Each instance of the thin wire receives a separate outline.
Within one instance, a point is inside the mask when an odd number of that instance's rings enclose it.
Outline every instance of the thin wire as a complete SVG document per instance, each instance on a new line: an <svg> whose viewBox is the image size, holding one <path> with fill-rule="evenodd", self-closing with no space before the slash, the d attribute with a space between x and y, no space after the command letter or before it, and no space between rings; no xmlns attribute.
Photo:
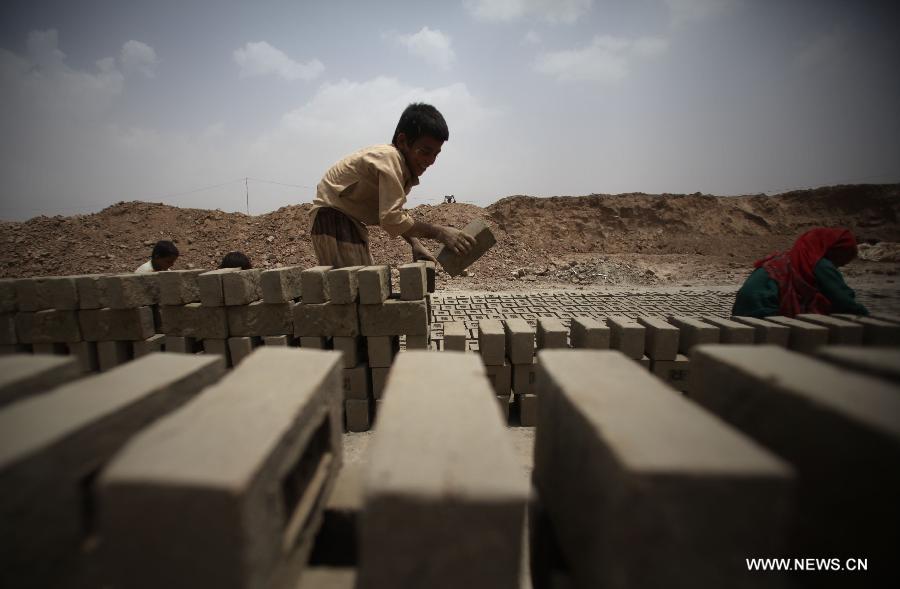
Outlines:
<svg viewBox="0 0 900 589"><path fill-rule="evenodd" d="M253 180L253 181L279 185L290 187L299 188L313 188L310 186L285 183L272 180L261 179L257 178L249 177L249 180Z"/></svg>

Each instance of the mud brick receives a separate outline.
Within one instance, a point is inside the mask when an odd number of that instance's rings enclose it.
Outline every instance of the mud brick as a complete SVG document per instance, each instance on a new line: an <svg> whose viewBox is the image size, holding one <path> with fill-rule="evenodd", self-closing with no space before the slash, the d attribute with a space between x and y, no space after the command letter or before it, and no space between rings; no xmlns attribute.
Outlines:
<svg viewBox="0 0 900 589"><path fill-rule="evenodd" d="M730 317L735 322L744 324L754 328L754 343L759 344L768 343L784 347L788 346L790 331L788 327L762 319L752 317L736 316Z"/></svg>
<svg viewBox="0 0 900 589"><path fill-rule="evenodd" d="M789 333L788 348L797 351L808 353L812 353L815 349L828 343L828 329L824 327L796 319L780 316L769 316L766 320L783 325L789 328Z"/></svg>
<svg viewBox="0 0 900 589"><path fill-rule="evenodd" d="M123 366L104 374L88 376L62 385L45 394L33 396L8 407L0 416L0 514L4 529L0 542L3 565L0 569L0 585L7 587L81 586L84 562L96 554L85 550L87 533L95 544L100 527L96 523L93 478L111 457L144 425L181 404L198 390L221 375L225 368L210 359L156 355Z"/></svg>
<svg viewBox="0 0 900 589"><path fill-rule="evenodd" d="M381 399L383 394L390 368L388 367L371 367L371 374L373 395L375 399Z"/></svg>
<svg viewBox="0 0 900 589"><path fill-rule="evenodd" d="M519 410L520 425L524 427L532 427L537 425L538 400L538 396L534 394L524 394L520 395L515 395Z"/></svg>
<svg viewBox="0 0 900 589"><path fill-rule="evenodd" d="M247 305L253 302L260 300L262 293L260 282L260 269L252 269L242 270L222 275L222 282L224 302L225 306Z"/></svg>
<svg viewBox="0 0 900 589"><path fill-rule="evenodd" d="M198 281L198 276L208 271L206 270L188 269L190 270L171 270L158 273L159 291L159 305L178 306L190 303L200 302L200 287Z"/></svg>
<svg viewBox="0 0 900 589"><path fill-rule="evenodd" d="M431 343L430 335L407 335L405 339L405 350L426 350L430 349Z"/></svg>
<svg viewBox="0 0 900 589"><path fill-rule="evenodd" d="M595 319L587 317L575 317L571 320L570 327L572 348L604 349L609 348L610 344L610 329Z"/></svg>
<svg viewBox="0 0 900 589"><path fill-rule="evenodd" d="M18 309L16 289L16 279L0 279L0 313L10 313L14 312Z"/></svg>
<svg viewBox="0 0 900 589"><path fill-rule="evenodd" d="M885 313L875 312L877 313L870 313L870 318L876 319L896 324L900 324L900 315Z"/></svg>
<svg viewBox="0 0 900 589"><path fill-rule="evenodd" d="M731 320L712 316L703 316L702 321L719 328L719 342L730 344L754 344L756 337L755 328L751 326Z"/></svg>
<svg viewBox="0 0 900 589"><path fill-rule="evenodd" d="M411 263L398 266L399 273L400 295L401 300L422 300L428 291L427 288L427 282L426 271L424 263Z"/></svg>
<svg viewBox="0 0 900 589"><path fill-rule="evenodd" d="M75 358L49 355L35 355L33 356L10 356L0 357L0 406L22 399L34 394L45 392L52 388L72 380L80 376L83 371Z"/></svg>
<svg viewBox="0 0 900 589"><path fill-rule="evenodd" d="M6 355L25 354L32 353L32 344L0 344L0 355Z"/></svg>
<svg viewBox="0 0 900 589"><path fill-rule="evenodd" d="M839 345L820 347L816 352L817 356L830 363L863 373L900 383L900 348L893 347L863 348Z"/></svg>
<svg viewBox="0 0 900 589"><path fill-rule="evenodd" d="M330 300L329 285L327 278L327 274L332 268L332 266L317 266L301 271L301 279L302 301L306 304L319 304L328 302Z"/></svg>
<svg viewBox="0 0 900 589"><path fill-rule="evenodd" d="M617 351L548 351L539 352L539 403L536 433L534 483L576 587L672 587L676 586L755 587L767 582L746 574L745 555L773 552L786 555L794 483L791 467L686 398L673 394L665 384ZM628 546L628 550L609 551L609 546ZM602 526L586 526L585 522L602 522ZM770 581L780 587L784 579Z"/></svg>
<svg viewBox="0 0 900 589"><path fill-rule="evenodd" d="M83 373L96 372L100 370L98 346L96 342L89 342L84 341L80 342L72 342L67 344L71 356L75 357L80 369Z"/></svg>
<svg viewBox="0 0 900 589"><path fill-rule="evenodd" d="M223 268L202 273L197 276L197 281L200 293L200 301L204 307L220 307L225 305L225 300L223 286L223 275L233 273L239 272L240 268Z"/></svg>
<svg viewBox="0 0 900 589"><path fill-rule="evenodd" d="M83 340L78 322L77 311L48 309L34 312L20 312L15 315L16 332L19 342L29 344L38 343L75 342Z"/></svg>
<svg viewBox="0 0 900 589"><path fill-rule="evenodd" d="M274 335L272 336L265 336L262 338L264 346L275 346L286 347L291 344L289 336L285 335Z"/></svg>
<svg viewBox="0 0 900 589"><path fill-rule="evenodd" d="M444 351L466 351L466 344L467 330L464 322L460 321L443 322L444 334Z"/></svg>
<svg viewBox="0 0 900 589"><path fill-rule="evenodd" d="M654 360L651 364L651 372L676 390L687 393L689 392L690 374L690 361L688 357L679 353L674 360Z"/></svg>
<svg viewBox="0 0 900 589"><path fill-rule="evenodd" d="M467 268L476 261L496 243L494 236L486 224L481 219L475 219L463 228L463 232L475 238L476 243L468 253L463 255L455 255L447 246L442 246L437 255L437 260L450 276L459 276Z"/></svg>
<svg viewBox="0 0 900 589"><path fill-rule="evenodd" d="M560 319L542 318L537 321L537 349L562 348L568 348L568 331Z"/></svg>
<svg viewBox="0 0 900 589"><path fill-rule="evenodd" d="M368 358L368 363L371 368L385 368L390 367L396 355L399 351L399 336L370 336L367 338Z"/></svg>
<svg viewBox="0 0 900 589"><path fill-rule="evenodd" d="M340 304L348 304L355 303L358 299L358 272L365 267L362 266L351 266L332 269L326 273L326 279L328 286L328 291L331 303Z"/></svg>
<svg viewBox="0 0 900 589"><path fill-rule="evenodd" d="M361 363L355 367L343 369L343 389L344 399L370 399L371 382L367 363Z"/></svg>
<svg viewBox="0 0 900 589"><path fill-rule="evenodd" d="M828 330L828 343L834 345L862 345L864 329L862 325L854 322L826 315L816 314L797 314L796 319L824 327Z"/></svg>
<svg viewBox="0 0 900 589"><path fill-rule="evenodd" d="M10 345L18 343L18 339L16 331L14 314L9 313L7 314L0 314L0 344Z"/></svg>
<svg viewBox="0 0 900 589"><path fill-rule="evenodd" d="M327 350L332 349L332 338L328 337L310 336L299 337L300 347L312 349Z"/></svg>
<svg viewBox="0 0 900 589"><path fill-rule="evenodd" d="M606 318L607 325L610 329L610 347L620 351L631 359L640 359L644 356L645 340L645 327L629 317L621 315L615 315Z"/></svg>
<svg viewBox="0 0 900 589"><path fill-rule="evenodd" d="M102 279L107 275L99 274L73 276L78 294L78 303L80 309L95 309L102 308L106 299L103 289L103 284Z"/></svg>
<svg viewBox="0 0 900 589"><path fill-rule="evenodd" d="M260 281L263 302L272 304L291 302L300 297L302 293L301 280L302 266L289 266L280 268L265 270L261 272Z"/></svg>
<svg viewBox="0 0 900 589"><path fill-rule="evenodd" d="M679 329L661 318L655 317L638 317L636 321L645 327L645 355L654 360L674 360L678 354L679 342Z"/></svg>
<svg viewBox="0 0 900 589"><path fill-rule="evenodd" d="M430 261L424 261L425 268L426 272L426 289L428 293L434 293L436 289L436 266L434 262Z"/></svg>
<svg viewBox="0 0 900 589"><path fill-rule="evenodd" d="M204 350L204 354L211 355L218 355L223 357L227 366L232 367L233 365L230 350L227 339L206 339L202 342Z"/></svg>
<svg viewBox="0 0 900 589"><path fill-rule="evenodd" d="M900 346L900 326L891 322L868 317L839 314L835 314L832 316L853 321L863 326L863 344L867 346Z"/></svg>
<svg viewBox="0 0 900 589"><path fill-rule="evenodd" d="M798 528L790 554L844 554L854 550L875 562L894 557L900 537L900 505L897 501L900 483L900 387L888 381L865 376L795 352L768 346L705 346L698 349L692 361L692 396L698 403L792 464L798 473ZM900 571L889 569L886 586L900 583Z"/></svg>
<svg viewBox="0 0 900 589"><path fill-rule="evenodd" d="M103 341L97 343L98 365L101 372L108 371L133 359L133 349L131 341Z"/></svg>
<svg viewBox="0 0 900 589"><path fill-rule="evenodd" d="M506 358L506 338L504 325L501 320L490 319L478 321L478 340L479 350L484 364L490 366L500 366L504 365Z"/></svg>
<svg viewBox="0 0 900 589"><path fill-rule="evenodd" d="M38 277L18 279L14 282L15 294L18 304L18 310L32 312L46 309L73 310L78 309L78 296L74 278L70 277Z"/></svg>
<svg viewBox="0 0 900 589"><path fill-rule="evenodd" d="M143 340L133 342L133 353L135 358L139 358L154 352L160 352L164 350L166 334L154 334Z"/></svg>
<svg viewBox="0 0 900 589"><path fill-rule="evenodd" d="M160 321L160 330L167 335L201 339L222 339L227 338L229 334L228 317L226 308L219 306L209 307L196 302L180 306L165 306L159 307Z"/></svg>
<svg viewBox="0 0 900 589"><path fill-rule="evenodd" d="M360 334L360 319L356 310L362 307L355 304L335 304L330 302L313 304L304 302L293 304L294 335L301 337L328 337L337 336L352 337Z"/></svg>
<svg viewBox="0 0 900 589"><path fill-rule="evenodd" d="M488 378L497 396L509 396L512 389L512 365L505 363L501 365L485 365L485 370Z"/></svg>
<svg viewBox="0 0 900 589"><path fill-rule="evenodd" d="M124 309L155 305L159 303L159 282L158 273L146 274L137 274L132 273L107 276L100 279L101 283L102 300L103 306L115 309Z"/></svg>
<svg viewBox="0 0 900 589"><path fill-rule="evenodd" d="M344 401L345 406L346 426L347 431L352 432L363 432L370 430L371 416L370 400L366 399L348 399Z"/></svg>
<svg viewBox="0 0 900 589"><path fill-rule="evenodd" d="M116 309L107 308L97 309L84 309L78 312L78 320L82 337L86 341L96 342L101 341L124 340L134 341L143 340L155 334L155 327L153 313L150 307L136 307L138 308Z"/></svg>
<svg viewBox="0 0 900 589"><path fill-rule="evenodd" d="M391 296L391 279L389 266L385 265L364 267L357 273L359 302L364 305L381 304Z"/></svg>
<svg viewBox="0 0 900 589"><path fill-rule="evenodd" d="M101 475L102 528L109 538L111 585L140 589L166 587L214 587L218 589L262 587L277 589L295 587L322 519L325 498L330 494L341 465L342 418L338 354L327 352L265 348L258 350L216 384L174 414L156 422L136 436ZM222 443L230 439L240 439L239 444Z"/></svg>
<svg viewBox="0 0 900 589"><path fill-rule="evenodd" d="M189 354L195 354L198 350L198 341L195 337L179 336L166 335L164 343L164 347L166 352Z"/></svg>
<svg viewBox="0 0 900 589"><path fill-rule="evenodd" d="M377 305L362 304L358 306L359 312L359 321L362 334L368 336L405 335L427 335L428 329L426 306L425 301L413 301L387 300L383 304Z"/></svg>
<svg viewBox="0 0 900 589"><path fill-rule="evenodd" d="M339 336L335 336L332 340L334 350L342 353L342 365L344 369L356 367L365 357L365 345L361 336L345 337Z"/></svg>
<svg viewBox="0 0 900 589"><path fill-rule="evenodd" d="M259 301L247 305L231 306L227 308L228 331L231 336L261 336L294 334L292 303L270 304Z"/></svg>
<svg viewBox="0 0 900 589"><path fill-rule="evenodd" d="M506 348L510 361L514 364L526 364L530 365L533 361L535 344L534 339L535 335L534 330L525 319L508 319L504 322L506 338Z"/></svg>
<svg viewBox="0 0 900 589"><path fill-rule="evenodd" d="M718 327L709 324L695 318L674 315L669 317L669 321L680 329L679 340L679 353L689 356L691 350L694 346L709 343L719 343L720 331Z"/></svg>
<svg viewBox="0 0 900 589"><path fill-rule="evenodd" d="M230 337L227 339L230 357L233 366L236 366L253 352L255 348L259 347L262 343L260 337L239 336L237 337Z"/></svg>
<svg viewBox="0 0 900 589"><path fill-rule="evenodd" d="M534 394L537 392L536 385L536 379L537 369L535 361L533 357L532 363L526 364L512 364L512 389L514 393L519 395L526 394Z"/></svg>
<svg viewBox="0 0 900 589"><path fill-rule="evenodd" d="M422 587L519 588L524 506L527 502L529 485L520 469L510 440L477 355L458 353L437 354L415 351L399 355L393 367L383 403L379 409L377 430L364 476L364 506L360 524L359 588ZM441 419L422 419L424 415L439 415Z"/></svg>

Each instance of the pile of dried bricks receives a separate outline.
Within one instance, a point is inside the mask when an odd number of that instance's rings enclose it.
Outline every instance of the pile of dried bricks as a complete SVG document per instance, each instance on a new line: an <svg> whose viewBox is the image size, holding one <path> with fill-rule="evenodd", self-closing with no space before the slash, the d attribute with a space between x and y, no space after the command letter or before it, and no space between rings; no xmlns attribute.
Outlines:
<svg viewBox="0 0 900 589"><path fill-rule="evenodd" d="M667 317L645 316L634 319L624 316L611 316L603 318L574 317L567 328L560 318L539 318L531 322L522 318L479 320L477 332L477 351L481 356L501 407L514 424L529 426L536 424L535 351L549 349L615 349L632 359L674 388L689 393L692 349L697 345L711 343L734 344L771 344L810 354L827 345L876 346L900 346L900 321L847 315L833 316L803 314L794 319L778 316L761 319L742 317L723 318L708 316L698 318L674 315ZM444 350L466 351L468 331L463 321L443 322L443 341L438 347Z"/></svg>
<svg viewBox="0 0 900 589"><path fill-rule="evenodd" d="M342 350L347 427L354 432L369 429L377 400L381 397L389 367L401 345L408 349L428 349L430 293L434 291L435 267L430 261L399 266L400 292L393 294L389 266L339 268L321 267L308 268L187 270L140 274L70 276L0 280L0 353L26 352L75 355L84 372L104 371L153 351L222 355L229 367L237 365L258 345Z"/></svg>
<svg viewBox="0 0 900 589"><path fill-rule="evenodd" d="M357 558L339 573L341 587L375 588L405 586L519 587L524 508L531 507L529 541L534 586L759 586L759 576L746 570L747 555L839 555L889 563L900 540L900 385L898 348L859 347L858 328L817 317L844 345L819 346L810 354L774 345L704 343L707 323L574 320L565 346L559 325L545 324L536 332L515 323L485 328L485 337L500 338L504 352L488 366L522 366L537 407L532 494L518 464L483 361L474 354L412 351L397 355L384 395L375 438L360 483ZM332 351L263 345L228 372L222 355L153 353L98 374L82 374L74 357L10 355L0 361L0 495L0 586L59 586L322 587L335 577L307 567L341 469L345 357ZM689 351L691 400L677 393L641 365L649 349L659 355ZM896 586L899 572L882 569L878 577ZM764 584L785 585L789 578L770 573ZM809 343L808 327L789 326L798 330L797 342ZM644 329L641 349L630 335Z"/></svg>

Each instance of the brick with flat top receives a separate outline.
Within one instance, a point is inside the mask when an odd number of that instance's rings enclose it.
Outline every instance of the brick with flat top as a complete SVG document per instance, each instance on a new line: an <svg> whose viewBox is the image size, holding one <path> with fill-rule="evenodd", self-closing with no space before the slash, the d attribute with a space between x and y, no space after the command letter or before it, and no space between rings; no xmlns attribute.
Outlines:
<svg viewBox="0 0 900 589"><path fill-rule="evenodd" d="M616 315L607 317L606 322L610 329L610 347L620 351L630 358L639 360L644 356L646 328L635 320L625 316Z"/></svg>
<svg viewBox="0 0 900 589"><path fill-rule="evenodd" d="M313 538L321 522L324 504L340 468L342 419L338 354L328 352L263 347L177 412L145 428L105 469L99 480L99 498L103 506L101 527L108 540L111 584L135 589L169 587L214 587L218 589L264 587L275 589L293 588L307 561Z"/></svg>
<svg viewBox="0 0 900 589"><path fill-rule="evenodd" d="M391 296L392 287L391 283L390 268L386 265L370 266L362 268L357 274L358 288L358 295L360 304L381 304Z"/></svg>
<svg viewBox="0 0 900 589"><path fill-rule="evenodd" d="M550 318L539 318L537 322L536 336L537 342L537 349L564 348L568 348L568 331L563 323L560 319Z"/></svg>
<svg viewBox="0 0 900 589"><path fill-rule="evenodd" d="M87 586L86 579L81 576L86 559L97 557L85 544L85 532L101 537L104 529L97 522L98 511L85 504L86 498L94 496L93 477L146 424L181 405L203 387L219 378L226 368L216 358L154 354L99 375L88 376L62 385L45 394L33 396L8 407L0 413L0 519L5 524L0 543L3 565L0 569L0 586L11 587ZM129 516L127 526L142 518ZM51 561L54 566L40 566Z"/></svg>
<svg viewBox="0 0 900 589"><path fill-rule="evenodd" d="M467 329L464 322L460 321L451 321L443 323L444 335L444 351L456 351L465 352L466 348Z"/></svg>
<svg viewBox="0 0 900 589"><path fill-rule="evenodd" d="M535 335L534 330L531 326L525 319L517 318L507 319L504 323L506 338L506 347L509 359L514 364L531 364L533 361L535 345Z"/></svg>
<svg viewBox="0 0 900 589"><path fill-rule="evenodd" d="M171 270L158 273L159 287L159 304L171 306L182 305L190 303L200 302L200 289L197 277L207 271L200 269L189 269L187 270Z"/></svg>
<svg viewBox="0 0 900 589"><path fill-rule="evenodd" d="M749 554L786 553L793 505L793 473L789 465L680 395L673 394L665 384L618 351L587 350L539 352L539 397L533 480L542 505L553 524L554 535L577 587L735 587L784 586L784 578L747 576L744 560ZM612 546L629 547L625 550L608 550Z"/></svg>
<svg viewBox="0 0 900 589"><path fill-rule="evenodd" d="M506 359L506 337L504 325L501 320L491 319L489 320L480 320L478 323L478 336L479 352L485 365L491 365L495 366L504 364Z"/></svg>
<svg viewBox="0 0 900 589"><path fill-rule="evenodd" d="M894 558L900 538L900 505L897 501L900 486L900 387L893 383L828 364L819 359L773 346L702 346L692 356L692 397L698 404L791 463L797 471L799 482L796 499L798 528L791 554L864 554L873 562ZM899 570L886 569L885 587L900 583Z"/></svg>
<svg viewBox="0 0 900 589"><path fill-rule="evenodd" d="M293 305L294 335L301 337L328 337L337 336L352 337L360 334L360 319L356 309L364 307L353 304L335 304L327 301L326 303L298 303Z"/></svg>
<svg viewBox="0 0 900 589"><path fill-rule="evenodd" d="M418 263L403 264L398 267L399 273L400 295L401 300L423 300L427 291L427 280L426 271L424 263Z"/></svg>
<svg viewBox="0 0 900 589"><path fill-rule="evenodd" d="M211 307L220 307L225 305L222 278L224 274L239 272L240 268L223 268L202 273L197 276L197 281L200 293L200 301L204 306Z"/></svg>
<svg viewBox="0 0 900 589"><path fill-rule="evenodd" d="M5 405L37 393L41 393L81 376L82 370L76 359L72 357L47 355L17 355L0 357L0 405Z"/></svg>
<svg viewBox="0 0 900 589"><path fill-rule="evenodd" d="M759 344L769 343L783 347L787 347L790 335L790 329L786 326L762 319L753 317L737 316L732 316L731 319L736 322L750 326L754 329L754 343Z"/></svg>
<svg viewBox="0 0 900 589"><path fill-rule="evenodd" d="M271 304L292 302L302 295L301 276L303 268L299 266L288 266L286 267L265 270L261 272L260 281L263 301Z"/></svg>
<svg viewBox="0 0 900 589"><path fill-rule="evenodd" d="M570 321L571 343L573 348L586 349L607 349L610 345L610 330L608 326L604 325L596 319L588 317L575 317Z"/></svg>
<svg viewBox="0 0 900 589"><path fill-rule="evenodd" d="M379 305L370 305L362 304L358 305L360 329L363 335L370 336L401 335L426 335L428 331L427 313L425 301L406 301L391 299Z"/></svg>
<svg viewBox="0 0 900 589"><path fill-rule="evenodd" d="M106 276L101 279L102 306L117 309L124 309L155 305L159 303L159 273L143 274L130 273L117 275Z"/></svg>
<svg viewBox="0 0 900 589"><path fill-rule="evenodd" d="M481 219L475 219L463 228L462 232L474 238L477 243L465 254L459 255L455 254L446 246L442 246L437 255L437 260L450 276L459 276L467 268L488 251L496 243L496 239L486 224Z"/></svg>
<svg viewBox="0 0 900 589"><path fill-rule="evenodd" d="M104 308L98 309L85 309L78 312L78 317L81 333L84 340L96 342L100 341L123 340L135 341L144 340L152 336L156 332L152 308L146 307L119 309Z"/></svg>
<svg viewBox="0 0 900 589"><path fill-rule="evenodd" d="M256 301L247 305L233 306L227 307L227 313L228 333L233 336L268 336L294 334L292 303L283 303L271 304L260 301Z"/></svg>
<svg viewBox="0 0 900 589"><path fill-rule="evenodd" d="M362 589L405 587L465 587L469 589L513 589L519 587L524 511L530 486L520 467L480 360L476 355L456 352L440 353L414 351L400 354L394 364L377 419L377 429L364 474L364 503L359 536L360 554L358 586ZM439 419L422 419L431 414ZM430 386L421 386L425 378Z"/></svg>
<svg viewBox="0 0 900 589"><path fill-rule="evenodd" d="M330 298L329 289L329 282L327 278L327 273L334 267L330 266L316 266L311 268L306 269L301 272L301 280L302 302L312 304L319 304L327 302Z"/></svg>
<svg viewBox="0 0 900 589"><path fill-rule="evenodd" d="M795 317L799 320L822 326L828 329L828 343L832 345L862 345L863 341L864 329L862 325L854 322L827 315L817 314L799 314Z"/></svg>
<svg viewBox="0 0 900 589"><path fill-rule="evenodd" d="M336 268L329 270L326 274L326 279L328 287L328 295L332 303L339 304L348 304L355 303L358 299L358 273L364 266L347 266L349 267Z"/></svg>
<svg viewBox="0 0 900 589"><path fill-rule="evenodd" d="M736 344L753 344L756 338L755 329L751 326L728 319L711 316L702 316L701 319L705 322L719 328L719 343Z"/></svg>
<svg viewBox="0 0 900 589"><path fill-rule="evenodd" d="M690 317L673 315L668 318L669 322L676 326L680 330L679 339L679 353L690 356L691 350L694 346L709 343L718 343L720 340L720 329L716 326L710 324L698 319Z"/></svg>
<svg viewBox="0 0 900 589"><path fill-rule="evenodd" d="M253 269L242 270L222 275L222 282L224 302L225 306L247 305L260 299L262 295L260 280L260 270L253 267Z"/></svg>
<svg viewBox="0 0 900 589"><path fill-rule="evenodd" d="M766 320L783 325L789 328L789 333L788 348L797 351L807 353L812 353L815 349L828 343L828 329L819 325L812 324L798 319L781 316L769 316Z"/></svg>
<svg viewBox="0 0 900 589"><path fill-rule="evenodd" d="M16 332L19 341L26 344L41 343L72 342L82 341L82 336L78 320L77 311L65 310L46 309L41 311L31 312L20 312L15 315Z"/></svg>
<svg viewBox="0 0 900 589"><path fill-rule="evenodd" d="M645 339L645 355L654 360L674 360L678 353L679 341L679 329L660 317L647 317L637 317L638 322L646 328Z"/></svg>

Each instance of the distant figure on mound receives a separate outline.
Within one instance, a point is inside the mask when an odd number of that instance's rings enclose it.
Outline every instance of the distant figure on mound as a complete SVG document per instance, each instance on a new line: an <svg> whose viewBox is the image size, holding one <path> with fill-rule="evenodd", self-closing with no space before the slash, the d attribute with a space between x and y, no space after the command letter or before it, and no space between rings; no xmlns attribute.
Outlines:
<svg viewBox="0 0 900 589"><path fill-rule="evenodd" d="M435 161L449 135L447 124L439 111L431 105L416 103L408 106L401 116L390 144L365 148L346 157L331 167L319 183L313 204L310 234L319 264L337 267L373 264L366 225L379 225L392 237L400 236L411 246L413 261L424 260L436 261L433 255L417 238L428 238L443 242L449 249L458 254L467 253L475 244L474 238L452 227L434 225L413 219L403 207L410 189L419 183L419 178Z"/></svg>
<svg viewBox="0 0 900 589"><path fill-rule="evenodd" d="M226 254L220 264L219 269L228 268L239 268L243 270L251 269L252 265L249 257L242 252L238 251L233 251Z"/></svg>
<svg viewBox="0 0 900 589"><path fill-rule="evenodd" d="M172 241L160 240L154 246L151 255L151 259L140 266L135 270L135 273L149 273L169 270L174 264L179 256L179 251Z"/></svg>
<svg viewBox="0 0 900 589"><path fill-rule="evenodd" d="M454 203L456 202L455 197L452 193L451 195L445 195L445 203L450 204L450 203Z"/></svg>
<svg viewBox="0 0 900 589"><path fill-rule="evenodd" d="M755 270L738 291L732 314L737 316L762 317L776 315L791 317L803 313L827 314L842 313L869 315L868 310L855 300L855 293L846 284L838 268L852 261L857 256L857 241L849 230L841 228L815 228L801 235L790 250L772 254L754 263Z"/></svg>

